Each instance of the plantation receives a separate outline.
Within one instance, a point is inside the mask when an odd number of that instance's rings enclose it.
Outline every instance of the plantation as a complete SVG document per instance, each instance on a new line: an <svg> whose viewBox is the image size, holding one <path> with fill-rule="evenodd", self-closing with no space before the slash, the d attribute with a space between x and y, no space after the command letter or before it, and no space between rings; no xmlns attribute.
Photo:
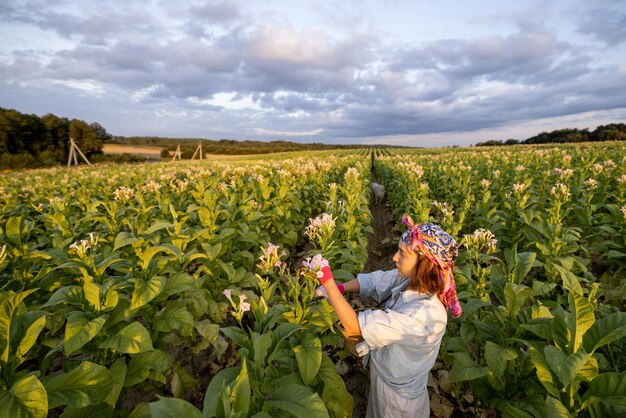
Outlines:
<svg viewBox="0 0 626 418"><path fill-rule="evenodd" d="M598 144L438 150L342 150L284 154L234 163L194 162L40 170L3 175L0 184L0 417L168 416L207 417L351 417L355 407L341 368L347 355L329 303L312 297L316 284L299 267L304 259L322 251L338 280L349 280L362 271L368 260L368 237L371 233L370 182L372 175L386 187L388 202L399 232L402 213L409 213L416 222L436 221L462 244L454 272L464 315L449 321L430 391L439 395L446 408L435 410L437 416L478 416L482 413L514 417L625 416L626 408L626 145L607 142Z"/></svg>

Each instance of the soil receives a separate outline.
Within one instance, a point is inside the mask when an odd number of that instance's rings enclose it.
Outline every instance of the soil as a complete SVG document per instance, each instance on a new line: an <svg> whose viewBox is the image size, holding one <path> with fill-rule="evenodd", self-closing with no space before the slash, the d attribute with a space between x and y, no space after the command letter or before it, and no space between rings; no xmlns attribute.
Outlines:
<svg viewBox="0 0 626 418"><path fill-rule="evenodd" d="M376 202L372 193L370 204L370 209L372 216L372 226L374 231L368 237L368 260L364 267L364 272L370 272L380 270L390 270L395 268L395 264L392 258L397 249L397 243L401 233L395 229L395 222L386 197L380 202ZM366 417L367 404L370 382L368 368L364 368L360 359L349 357L344 360L349 369L343 377L347 388L353 398L353 418ZM357 296L351 296L350 301L351 305L356 308L372 305L371 301L362 300ZM379 182L372 172L371 182Z"/></svg>

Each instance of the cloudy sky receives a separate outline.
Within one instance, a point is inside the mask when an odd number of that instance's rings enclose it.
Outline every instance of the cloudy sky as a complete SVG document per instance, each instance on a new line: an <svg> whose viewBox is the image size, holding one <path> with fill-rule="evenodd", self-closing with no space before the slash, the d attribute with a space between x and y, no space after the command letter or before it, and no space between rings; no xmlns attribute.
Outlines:
<svg viewBox="0 0 626 418"><path fill-rule="evenodd" d="M91 0L61 1L39 0L0 0L0 107L41 115L48 113L100 123L113 135L145 135L341 143L373 143L424 146L467 145L490 139L526 138L543 131L567 127L594 128L601 124L626 121L626 2L622 0L519 1L485 0L362 0L286 0L178 1Z"/></svg>

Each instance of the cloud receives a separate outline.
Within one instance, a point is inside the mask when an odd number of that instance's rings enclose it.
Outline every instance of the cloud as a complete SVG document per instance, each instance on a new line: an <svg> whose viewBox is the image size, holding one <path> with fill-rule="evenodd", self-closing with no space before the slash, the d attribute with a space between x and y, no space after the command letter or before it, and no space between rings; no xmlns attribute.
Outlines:
<svg viewBox="0 0 626 418"><path fill-rule="evenodd" d="M35 94L56 94L66 100L74 94L96 107L88 114L112 131L139 133L120 112L136 112L150 127L185 129L179 135L248 137L283 136L301 138L316 136L328 141L377 137L391 138L494 129L534 119L626 108L626 100L616 86L626 85L625 62L608 59L604 51L588 48L584 37L567 36L551 27L551 19L572 19L582 32L614 48L610 53L618 56L626 38L624 12L585 8L576 15L562 15L553 3L538 3L520 11L492 12L469 20L484 29L471 36L452 31L449 37L425 41L390 37L394 28L377 27L377 16L364 9L351 14L349 4L336 6L324 3L310 11L320 21L291 19L287 11L255 8L244 2L198 1L182 7L164 2L141 6L119 0L100 2L19 2L0 6L1 34L23 31L40 40L36 47L0 45L0 93L13 92L0 105L35 107ZM411 3L385 2L385 10L405 10ZM55 112L54 100L41 100L50 106L45 112ZM20 99L20 88L28 98ZM74 108L77 115L86 109Z"/></svg>
<svg viewBox="0 0 626 418"><path fill-rule="evenodd" d="M316 129L309 131L298 132L288 131L279 131L271 130L260 128L255 128L254 130L257 134L267 136L265 135L275 136L273 135L280 136L297 137L310 136L314 136L319 135L324 132L324 129Z"/></svg>
<svg viewBox="0 0 626 418"><path fill-rule="evenodd" d="M623 9L596 9L587 12L582 18L578 30L581 33L591 35L596 39L602 42L608 46L616 46L626 42L626 11Z"/></svg>

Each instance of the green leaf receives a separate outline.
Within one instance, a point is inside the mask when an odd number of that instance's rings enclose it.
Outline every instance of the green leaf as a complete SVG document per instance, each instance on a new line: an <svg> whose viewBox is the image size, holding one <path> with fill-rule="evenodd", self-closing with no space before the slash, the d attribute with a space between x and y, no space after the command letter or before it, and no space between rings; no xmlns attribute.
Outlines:
<svg viewBox="0 0 626 418"><path fill-rule="evenodd" d="M574 353L578 351L581 346L584 335L587 331L595 322L594 308L592 304L585 298L581 294L570 292L569 299L569 309L572 314L569 318L568 325L571 332L571 337L569 345L570 349L570 353Z"/></svg>
<svg viewBox="0 0 626 418"><path fill-rule="evenodd" d="M296 358L301 377L305 385L309 386L317 374L322 361L322 348L321 341L314 334L307 333L302 340L300 345L293 348Z"/></svg>
<svg viewBox="0 0 626 418"><path fill-rule="evenodd" d="M533 280L533 286L532 284L533 294L535 297L544 295L548 293L554 289L557 285L557 283L552 283L539 281L537 280Z"/></svg>
<svg viewBox="0 0 626 418"><path fill-rule="evenodd" d="M135 237L130 233L125 231L121 231L117 236L115 240L114 245L113 251L117 251L117 250L140 240L140 238Z"/></svg>
<svg viewBox="0 0 626 418"><path fill-rule="evenodd" d="M103 401L107 404L113 408L115 408L120 393L125 381L127 372L127 367L124 358L119 358L111 365L110 370L112 381L111 389Z"/></svg>
<svg viewBox="0 0 626 418"><path fill-rule="evenodd" d="M217 405L221 397L222 388L229 384L237 378L241 370L241 367L231 367L220 371L212 378L206 390L203 405L203 413L205 417L213 417L216 415Z"/></svg>
<svg viewBox="0 0 626 418"><path fill-rule="evenodd" d="M139 279L133 279L134 287L131 300L130 310L134 310L147 304L162 292L166 285L166 279L161 276L155 276L146 281Z"/></svg>
<svg viewBox="0 0 626 418"><path fill-rule="evenodd" d="M205 320L199 321L195 323L195 329L201 336L212 344L214 343L217 338L219 334L219 330L220 328L218 324L212 323L210 320L206 319Z"/></svg>
<svg viewBox="0 0 626 418"><path fill-rule="evenodd" d="M546 400L546 413L545 418L573 418L567 409L564 405L563 405L559 399L547 395Z"/></svg>
<svg viewBox="0 0 626 418"><path fill-rule="evenodd" d="M595 352L599 348L618 340L626 336L626 312L616 312L597 320L584 335L583 340L583 345L586 352L591 353Z"/></svg>
<svg viewBox="0 0 626 418"><path fill-rule="evenodd" d="M231 401L232 408L234 413L244 417L248 416L248 413L250 404L251 392L246 360L244 359L241 370L234 382L231 394L234 398Z"/></svg>
<svg viewBox="0 0 626 418"><path fill-rule="evenodd" d="M150 411L152 418L179 418L183 417L188 418L202 418L202 413L194 406L190 403L182 399L160 397L159 401L150 403Z"/></svg>
<svg viewBox="0 0 626 418"><path fill-rule="evenodd" d="M94 309L98 312L102 310L101 300L102 296L102 290L99 285L93 282L86 281L83 285L83 291L85 298Z"/></svg>
<svg viewBox="0 0 626 418"><path fill-rule="evenodd" d="M486 367L481 367L472 360L468 353L453 353L454 359L450 375L451 382L456 382L472 380L486 376L490 370Z"/></svg>
<svg viewBox="0 0 626 418"><path fill-rule="evenodd" d="M579 281L578 277L568 270L556 264L551 264L559 273L563 282L563 288L579 295L583 295L583 291Z"/></svg>
<svg viewBox="0 0 626 418"><path fill-rule="evenodd" d="M608 373L603 373L599 375L589 383L589 388L588 390L589 394L602 398L621 397L626 397L626 372L616 373L618 372L610 372Z"/></svg>
<svg viewBox="0 0 626 418"><path fill-rule="evenodd" d="M153 246L148 248L141 254L140 258L142 262L142 270L145 271L156 254L163 252L173 255L176 257L179 255L171 246L165 245L161 245L159 246Z"/></svg>
<svg viewBox="0 0 626 418"><path fill-rule="evenodd" d="M179 306L169 305L158 319L153 324L155 330L162 332L170 332L173 330L178 330L182 336L190 336L193 332L194 325L193 316L184 305Z"/></svg>
<svg viewBox="0 0 626 418"><path fill-rule="evenodd" d="M513 360L517 357L515 351L505 348L503 348L496 344L488 340L485 345L485 358L487 365L494 373L498 379L502 380L508 361Z"/></svg>
<svg viewBox="0 0 626 418"><path fill-rule="evenodd" d="M297 418L328 418L329 414L321 398L315 393L305 386L294 384L289 384L274 391L272 395L272 400L266 401L265 404L273 408L285 411Z"/></svg>
<svg viewBox="0 0 626 418"><path fill-rule="evenodd" d="M30 374L16 382L8 391L0 391L0 418L45 418L48 413L48 401L45 388L35 375Z"/></svg>
<svg viewBox="0 0 626 418"><path fill-rule="evenodd" d="M532 362L536 369L536 373L539 380L549 394L556 397L560 396L556 383L554 374L552 372L550 366L543 353L536 347L531 346L530 351Z"/></svg>
<svg viewBox="0 0 626 418"><path fill-rule="evenodd" d="M319 376L324 385L322 394L322 398L331 416L342 417L350 417L353 413L353 398L347 390L344 382L342 378L337 372L337 370L331 359L327 356L323 356L319 370Z"/></svg>
<svg viewBox="0 0 626 418"><path fill-rule="evenodd" d="M66 286L57 290L44 305L43 304L41 308L54 307L60 304L64 303L72 305L82 305L82 287L78 286Z"/></svg>
<svg viewBox="0 0 626 418"><path fill-rule="evenodd" d="M112 418L114 410L111 406L103 403L95 405L91 405L80 408L65 408L63 412L59 418Z"/></svg>
<svg viewBox="0 0 626 418"><path fill-rule="evenodd" d="M532 252L524 252L522 253L518 253L516 257L516 265L513 272L514 276L514 283L520 284L528 274L534 265L536 257L536 253Z"/></svg>
<svg viewBox="0 0 626 418"><path fill-rule="evenodd" d="M155 370L162 374L163 374L170 368L174 361L174 358L168 353L161 350L154 350L134 355L129 363L124 383L126 387L135 385L144 381L150 377L151 371Z"/></svg>
<svg viewBox="0 0 626 418"><path fill-rule="evenodd" d="M11 345L11 339L10 341L13 317L18 305L28 296L39 289L31 289L26 291L14 294L8 294L2 295L2 299L0 301L0 347L2 347L2 351L0 353L0 361L2 364L6 364L9 358L9 349Z"/></svg>
<svg viewBox="0 0 626 418"><path fill-rule="evenodd" d="M525 302L532 294L532 289L526 286L513 283L507 282L504 289L507 311L506 313L508 317L513 318L517 315L519 311Z"/></svg>
<svg viewBox="0 0 626 418"><path fill-rule="evenodd" d="M45 382L44 385L48 394L48 405L50 409L65 405L69 407L76 408L98 404L104 400L112 386L112 379L111 374L107 368L87 361L84 361L71 371L52 378Z"/></svg>
<svg viewBox="0 0 626 418"><path fill-rule="evenodd" d="M544 350L545 357L551 369L559 379L564 387L568 387L576 382L574 380L592 380L597 374L597 364L594 358L589 354L582 352L578 352L568 356L563 352L553 346L546 346Z"/></svg>
<svg viewBox="0 0 626 418"><path fill-rule="evenodd" d="M144 232L144 235L149 235L155 232L160 230L169 228L173 229L175 227L172 223L161 221L155 223L149 228Z"/></svg>
<svg viewBox="0 0 626 418"><path fill-rule="evenodd" d="M15 317L11 329L10 335L11 345L11 349L15 356L20 359L24 359L27 353L35 343L40 333L45 326L46 320L46 312L42 311L29 311Z"/></svg>
<svg viewBox="0 0 626 418"><path fill-rule="evenodd" d="M253 344L254 362L258 364L263 368L267 363L266 359L268 352L271 348L272 344L272 337L270 333L267 333L259 335L258 333L252 333L251 338Z"/></svg>
<svg viewBox="0 0 626 418"><path fill-rule="evenodd" d="M119 353L134 354L153 350L152 340L148 332L144 326L138 322L133 322L102 343L99 348L110 349Z"/></svg>
<svg viewBox="0 0 626 418"><path fill-rule="evenodd" d="M220 328L221 332L232 340L236 345L240 347L244 347L251 350L252 348L248 334L243 330L238 327L232 326L230 327L226 327Z"/></svg>
<svg viewBox="0 0 626 418"><path fill-rule="evenodd" d="M65 329L65 334L63 346L63 351L65 356L70 356L98 335L108 318L108 315L104 315L91 320L89 314L82 312L73 312L68 315L68 317Z"/></svg>

